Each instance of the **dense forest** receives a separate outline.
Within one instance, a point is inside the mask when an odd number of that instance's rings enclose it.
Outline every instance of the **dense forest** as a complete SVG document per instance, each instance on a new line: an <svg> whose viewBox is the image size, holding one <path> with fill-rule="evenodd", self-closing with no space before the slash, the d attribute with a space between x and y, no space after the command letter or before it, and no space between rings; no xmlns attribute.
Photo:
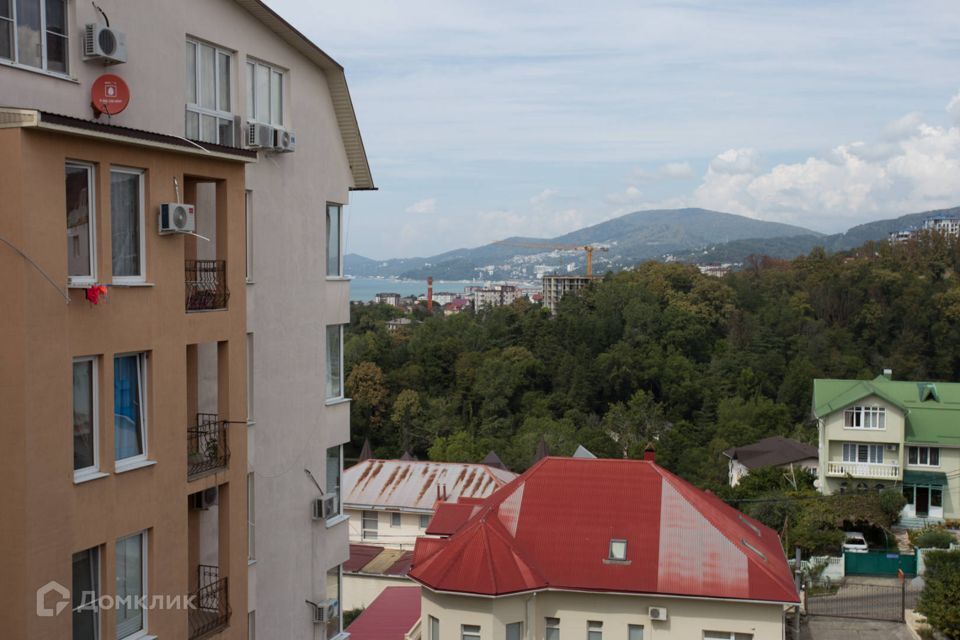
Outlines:
<svg viewBox="0 0 960 640"><path fill-rule="evenodd" d="M400 313L390 306L354 304L345 346L347 392L352 398L352 455L368 437L379 457L395 457L407 450L422 459L479 461L492 449L516 472L526 469L542 436L553 454L570 455L579 443L600 457L639 457L647 443L655 443L657 462L700 486L720 491L727 477L723 449L778 434L814 443L817 429L811 419L812 380L816 377L872 378L888 367L901 379L957 380L960 373L960 240L936 235L896 245L868 243L856 251L830 255L819 249L792 261L752 257L743 268L720 279L701 275L694 265L649 262L605 278L578 295L564 297L556 314L528 302L445 317L416 310L417 322L396 333L387 333L384 321Z"/></svg>

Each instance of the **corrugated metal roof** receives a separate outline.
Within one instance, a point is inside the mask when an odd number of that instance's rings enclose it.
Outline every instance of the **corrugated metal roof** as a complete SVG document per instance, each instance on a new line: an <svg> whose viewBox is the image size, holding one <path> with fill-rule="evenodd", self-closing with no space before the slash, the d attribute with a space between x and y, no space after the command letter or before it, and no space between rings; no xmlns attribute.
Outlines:
<svg viewBox="0 0 960 640"><path fill-rule="evenodd" d="M354 621L346 630L350 634L351 640L402 640L421 617L421 588L416 586L386 588Z"/></svg>
<svg viewBox="0 0 960 640"><path fill-rule="evenodd" d="M405 576L409 571L413 558L413 552L385 548L381 546L350 544L350 558L343 565L343 571L354 573L375 574L393 576Z"/></svg>
<svg viewBox="0 0 960 640"><path fill-rule="evenodd" d="M385 460L371 459L359 463L345 470L343 477L344 506L348 508L377 508L432 512L438 497L445 494L446 500L454 501L461 497L474 498L485 498L518 476L514 473L504 470L479 464L404 460Z"/></svg>
<svg viewBox="0 0 960 640"><path fill-rule="evenodd" d="M780 436L772 436L748 445L728 449L723 452L728 458L735 459L749 469L755 469L767 466L777 466L809 459L817 459L819 455L817 447L791 439Z"/></svg>
<svg viewBox="0 0 960 640"><path fill-rule="evenodd" d="M477 512L447 540L422 538L417 541L410 577L431 589L488 595L502 595L545 588L677 595L796 603L797 595L777 533L649 461L597 459L546 458L486 500ZM627 540L626 562L608 561L610 540Z"/></svg>

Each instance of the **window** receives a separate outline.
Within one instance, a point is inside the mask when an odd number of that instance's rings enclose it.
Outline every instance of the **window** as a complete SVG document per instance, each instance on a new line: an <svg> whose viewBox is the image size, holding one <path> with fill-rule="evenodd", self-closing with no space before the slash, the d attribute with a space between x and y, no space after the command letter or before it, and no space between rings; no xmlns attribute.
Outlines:
<svg viewBox="0 0 960 640"><path fill-rule="evenodd" d="M73 554L72 579L72 616L73 636L74 640L97 640L99 636L100 619L97 603L101 595L100 582L100 554L98 546L78 553Z"/></svg>
<svg viewBox="0 0 960 640"><path fill-rule="evenodd" d="M145 374L145 353L115 356L114 361L114 408L115 430L115 460L119 461L146 457L146 416L144 408L146 400Z"/></svg>
<svg viewBox="0 0 960 640"><path fill-rule="evenodd" d="M187 97L186 118L186 137L190 139L231 146L235 145L234 119L231 109L231 52L200 42L188 40L186 44L186 93Z"/></svg>
<svg viewBox="0 0 960 640"><path fill-rule="evenodd" d="M883 463L883 445L873 445L853 443L843 443L843 462L875 463L878 464Z"/></svg>
<svg viewBox="0 0 960 640"><path fill-rule="evenodd" d="M145 610L140 606L141 598L146 597L146 533L139 533L117 541L116 546L116 609L117 639L121 640L146 629Z"/></svg>
<svg viewBox="0 0 960 640"><path fill-rule="evenodd" d="M522 640L523 636L523 622L506 623L506 640Z"/></svg>
<svg viewBox="0 0 960 640"><path fill-rule="evenodd" d="M877 406L855 406L845 410L844 415L844 427L849 428L876 429L885 429L885 408Z"/></svg>
<svg viewBox="0 0 960 640"><path fill-rule="evenodd" d="M247 119L266 124L277 126L283 126L283 72L275 67L256 61L248 60L247 65Z"/></svg>
<svg viewBox="0 0 960 640"><path fill-rule="evenodd" d="M340 516L341 510L340 496L341 486L342 447L339 445L327 449L326 464L326 495L336 495L336 506L333 513Z"/></svg>
<svg viewBox="0 0 960 640"><path fill-rule="evenodd" d="M943 493L941 488L930 488L930 507L943 507Z"/></svg>
<svg viewBox="0 0 960 640"><path fill-rule="evenodd" d="M326 624L326 638L331 639L340 633L341 629L341 569L339 565L327 571L326 582L326 598L333 601L334 607L334 613Z"/></svg>
<svg viewBox="0 0 960 640"><path fill-rule="evenodd" d="M644 628L642 625L628 624L628 640L643 640L643 634Z"/></svg>
<svg viewBox="0 0 960 640"><path fill-rule="evenodd" d="M902 491L908 505L914 505L914 491L915 487L911 485L904 486Z"/></svg>
<svg viewBox="0 0 960 640"><path fill-rule="evenodd" d="M253 196L251 190L246 190L245 195L245 222L246 244L245 259L246 281L249 283L253 281Z"/></svg>
<svg viewBox="0 0 960 640"><path fill-rule="evenodd" d="M362 511L362 539L369 540L376 540L378 535L378 513L374 511Z"/></svg>
<svg viewBox="0 0 960 640"><path fill-rule="evenodd" d="M253 561L255 558L255 474L251 472L247 474L247 518L248 540L248 561Z"/></svg>
<svg viewBox="0 0 960 640"><path fill-rule="evenodd" d="M419 529L425 529L429 526L430 520L430 516L426 514L421 514L419 517Z"/></svg>
<svg viewBox="0 0 960 640"><path fill-rule="evenodd" d="M627 541L620 539L611 539L609 549L609 560L622 561L626 560Z"/></svg>
<svg viewBox="0 0 960 640"><path fill-rule="evenodd" d="M75 285L87 285L94 284L96 277L95 246L95 223L94 172L92 164L67 163L65 169L66 195L66 223L68 251L68 269L69 283Z"/></svg>
<svg viewBox="0 0 960 640"><path fill-rule="evenodd" d="M326 216L327 260L327 277L338 277L342 276L342 258L341 254L342 244L342 207L338 204L328 204Z"/></svg>
<svg viewBox="0 0 960 640"><path fill-rule="evenodd" d="M429 626L429 636L427 640L440 640L440 636L439 621L436 617L432 616L428 616Z"/></svg>
<svg viewBox="0 0 960 640"><path fill-rule="evenodd" d="M247 368L246 372L247 376L247 424L251 424L255 421L254 406L254 334L250 331L247 335L247 354Z"/></svg>
<svg viewBox="0 0 960 640"><path fill-rule="evenodd" d="M143 172L129 169L111 169L111 196L112 275L115 282L132 281L141 282L145 280L145 245L143 189Z"/></svg>
<svg viewBox="0 0 960 640"><path fill-rule="evenodd" d="M480 625L461 625L461 640L480 640Z"/></svg>
<svg viewBox="0 0 960 640"><path fill-rule="evenodd" d="M67 60L68 42L66 0L0 0L0 58L23 65L47 70L55 73L66 74L68 70Z"/></svg>
<svg viewBox="0 0 960 640"><path fill-rule="evenodd" d="M602 640L602 629L603 625L602 621L587 621L587 640Z"/></svg>
<svg viewBox="0 0 960 640"><path fill-rule="evenodd" d="M940 450L936 447L920 447L912 446L908 448L908 463L913 465L932 466L939 466L940 458Z"/></svg>
<svg viewBox="0 0 960 640"><path fill-rule="evenodd" d="M391 512L391 527L395 528L399 528L401 525L401 521L402 517L400 512Z"/></svg>
<svg viewBox="0 0 960 640"><path fill-rule="evenodd" d="M560 640L560 619L553 617L545 617L545 640Z"/></svg>
<svg viewBox="0 0 960 640"><path fill-rule="evenodd" d="M73 418L74 470L75 476L98 471L98 404L97 359L92 357L86 357L73 360Z"/></svg>
<svg viewBox="0 0 960 640"><path fill-rule="evenodd" d="M249 611L248 614L248 640L255 640L256 636L256 620L255 611Z"/></svg>
<svg viewBox="0 0 960 640"><path fill-rule="evenodd" d="M703 636L704 640L753 640L753 634L745 633L726 632L718 631L704 631Z"/></svg>
<svg viewBox="0 0 960 640"><path fill-rule="evenodd" d="M342 355L343 331L342 325L328 325L326 329L326 396L328 400L342 398L344 394L342 375L343 360Z"/></svg>

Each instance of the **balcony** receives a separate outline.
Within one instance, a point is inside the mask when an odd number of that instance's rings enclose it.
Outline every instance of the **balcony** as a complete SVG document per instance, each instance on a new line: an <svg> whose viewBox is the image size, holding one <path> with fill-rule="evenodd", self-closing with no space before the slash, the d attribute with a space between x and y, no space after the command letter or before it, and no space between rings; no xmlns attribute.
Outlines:
<svg viewBox="0 0 960 640"><path fill-rule="evenodd" d="M219 567L208 565L198 565L197 590L193 595L194 608L190 609L188 614L189 626L189 640L196 640L221 629L227 626L231 613L229 604L227 578L219 578Z"/></svg>
<svg viewBox="0 0 960 640"><path fill-rule="evenodd" d="M226 260L185 260L186 311L204 311L226 309L229 296L226 281Z"/></svg>
<svg viewBox="0 0 960 640"><path fill-rule="evenodd" d="M224 468L229 464L230 452L228 444L226 422L219 419L218 414L198 413L195 427L188 427L188 479L192 480L208 473Z"/></svg>
<svg viewBox="0 0 960 640"><path fill-rule="evenodd" d="M845 477L896 480L900 478L900 466L896 463L875 463L857 462L827 461L826 477Z"/></svg>

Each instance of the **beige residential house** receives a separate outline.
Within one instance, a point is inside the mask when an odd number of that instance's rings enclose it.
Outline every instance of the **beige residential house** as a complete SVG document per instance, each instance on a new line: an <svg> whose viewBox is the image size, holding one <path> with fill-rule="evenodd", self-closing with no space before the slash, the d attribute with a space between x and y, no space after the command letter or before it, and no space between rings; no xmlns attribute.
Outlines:
<svg viewBox="0 0 960 640"><path fill-rule="evenodd" d="M2 594L0 625L9 638L262 638L334 638L342 633L340 564L348 557L347 521L339 505L341 445L349 439L349 404L343 393L342 331L349 318L349 284L342 274L343 234L350 191L374 188L342 67L259 0L151 1L18 0L0 5L0 266L9 279L0 325L9 345L0 358L0 405L6 410L0 445L3 473L0 501L9 517L0 519ZM83 593L125 601L122 607L85 607ZM157 604L194 595L199 607L190 610Z"/></svg>

